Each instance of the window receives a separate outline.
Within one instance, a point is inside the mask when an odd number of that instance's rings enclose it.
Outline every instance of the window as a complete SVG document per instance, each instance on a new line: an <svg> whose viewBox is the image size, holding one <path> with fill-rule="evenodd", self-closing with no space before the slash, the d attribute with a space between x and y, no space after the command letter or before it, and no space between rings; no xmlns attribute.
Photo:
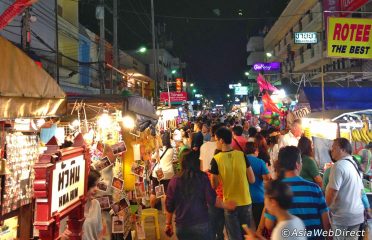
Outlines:
<svg viewBox="0 0 372 240"><path fill-rule="evenodd" d="M58 10L57 8L58 12L58 15L61 16L62 16L63 12L63 8L59 5L58 6Z"/></svg>
<svg viewBox="0 0 372 240"><path fill-rule="evenodd" d="M309 9L306 14L307 15L309 16L309 22L311 22L313 18L312 13Z"/></svg>
<svg viewBox="0 0 372 240"><path fill-rule="evenodd" d="M302 46L300 49L300 63L304 63L304 49Z"/></svg>

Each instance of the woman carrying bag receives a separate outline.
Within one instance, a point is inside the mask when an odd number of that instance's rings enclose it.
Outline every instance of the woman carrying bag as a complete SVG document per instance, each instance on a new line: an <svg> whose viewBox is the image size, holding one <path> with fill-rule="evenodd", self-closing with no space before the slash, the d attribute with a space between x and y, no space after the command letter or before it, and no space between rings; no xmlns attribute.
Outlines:
<svg viewBox="0 0 372 240"><path fill-rule="evenodd" d="M155 208L155 206L158 201L156 197L155 191L155 187L163 184L165 193L166 193L169 181L174 176L173 163L174 150L171 145L170 138L170 134L167 130L162 137L163 149L159 152L160 157L156 158L156 161L153 166L150 172L150 178L152 181L152 189L150 197L150 204L151 208Z"/></svg>

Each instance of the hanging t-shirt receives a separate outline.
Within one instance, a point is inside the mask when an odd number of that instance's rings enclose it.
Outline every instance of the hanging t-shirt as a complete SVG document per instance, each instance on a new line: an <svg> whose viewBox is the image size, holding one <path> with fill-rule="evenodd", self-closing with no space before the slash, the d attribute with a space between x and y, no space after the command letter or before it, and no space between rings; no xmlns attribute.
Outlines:
<svg viewBox="0 0 372 240"><path fill-rule="evenodd" d="M284 239L284 238L283 234L303 231L305 230L305 228L304 224L301 219L295 216L292 216L292 218L288 220L279 222L278 223L273 230L271 237L272 240L280 240ZM305 236L300 236L300 234L296 234L293 236L285 236L285 240L305 240L308 238Z"/></svg>
<svg viewBox="0 0 372 240"><path fill-rule="evenodd" d="M91 205L88 212L85 212L85 220L83 226L83 235L82 239L85 240L96 240L100 239L98 238L103 229L102 222L101 212L101 208L99 203L96 199L92 199L94 200L91 200Z"/></svg>

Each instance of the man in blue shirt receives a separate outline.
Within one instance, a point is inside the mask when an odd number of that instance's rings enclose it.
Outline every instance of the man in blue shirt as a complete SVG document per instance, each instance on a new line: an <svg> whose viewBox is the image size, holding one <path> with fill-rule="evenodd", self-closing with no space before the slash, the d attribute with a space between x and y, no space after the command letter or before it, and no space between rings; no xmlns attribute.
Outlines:
<svg viewBox="0 0 372 240"><path fill-rule="evenodd" d="M293 193L293 201L289 211L292 214L300 218L304 223L307 231L306 236L310 239L324 239L323 235L317 235L323 230L327 232L330 228L329 210L326 204L322 191L318 185L306 180L299 176L302 166L301 152L296 146L287 146L280 149L277 162L277 172L279 172L279 178L290 186ZM265 215L265 225L268 230L272 229L276 220L275 217L266 212Z"/></svg>
<svg viewBox="0 0 372 240"><path fill-rule="evenodd" d="M264 185L263 183L270 180L270 174L265 162L261 159L257 158L258 154L258 149L256 144L252 142L247 142L246 144L247 158L250 163L255 176L256 180L253 184L249 184L250 191L252 200L252 211L256 228L259 224L264 206Z"/></svg>

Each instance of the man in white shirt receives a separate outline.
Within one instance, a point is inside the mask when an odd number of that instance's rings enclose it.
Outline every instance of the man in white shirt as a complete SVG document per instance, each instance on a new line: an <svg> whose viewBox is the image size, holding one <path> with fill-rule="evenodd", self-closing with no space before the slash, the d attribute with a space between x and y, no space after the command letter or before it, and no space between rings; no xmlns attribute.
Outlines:
<svg viewBox="0 0 372 240"><path fill-rule="evenodd" d="M364 208L361 196L363 188L362 177L361 177L356 163L352 158L352 147L349 141L344 138L338 138L334 140L331 152L332 157L336 162L331 170L329 180L326 191L326 201L331 210L332 230L335 231L349 231L348 236L334 237L334 239L353 239L358 240L357 232L364 221Z"/></svg>
<svg viewBox="0 0 372 240"><path fill-rule="evenodd" d="M200 167L202 171L206 172L210 169L210 165L211 161L212 160L216 150L217 146L215 139L215 135L216 130L222 126L222 124L216 124L218 125L213 125L211 129L211 139L203 144L200 149Z"/></svg>
<svg viewBox="0 0 372 240"><path fill-rule="evenodd" d="M295 119L291 125L290 131L281 138L280 137L278 144L280 150L282 147L291 146L295 146L297 147L299 139L301 138L302 134L302 129L301 122L298 118L296 121Z"/></svg>

